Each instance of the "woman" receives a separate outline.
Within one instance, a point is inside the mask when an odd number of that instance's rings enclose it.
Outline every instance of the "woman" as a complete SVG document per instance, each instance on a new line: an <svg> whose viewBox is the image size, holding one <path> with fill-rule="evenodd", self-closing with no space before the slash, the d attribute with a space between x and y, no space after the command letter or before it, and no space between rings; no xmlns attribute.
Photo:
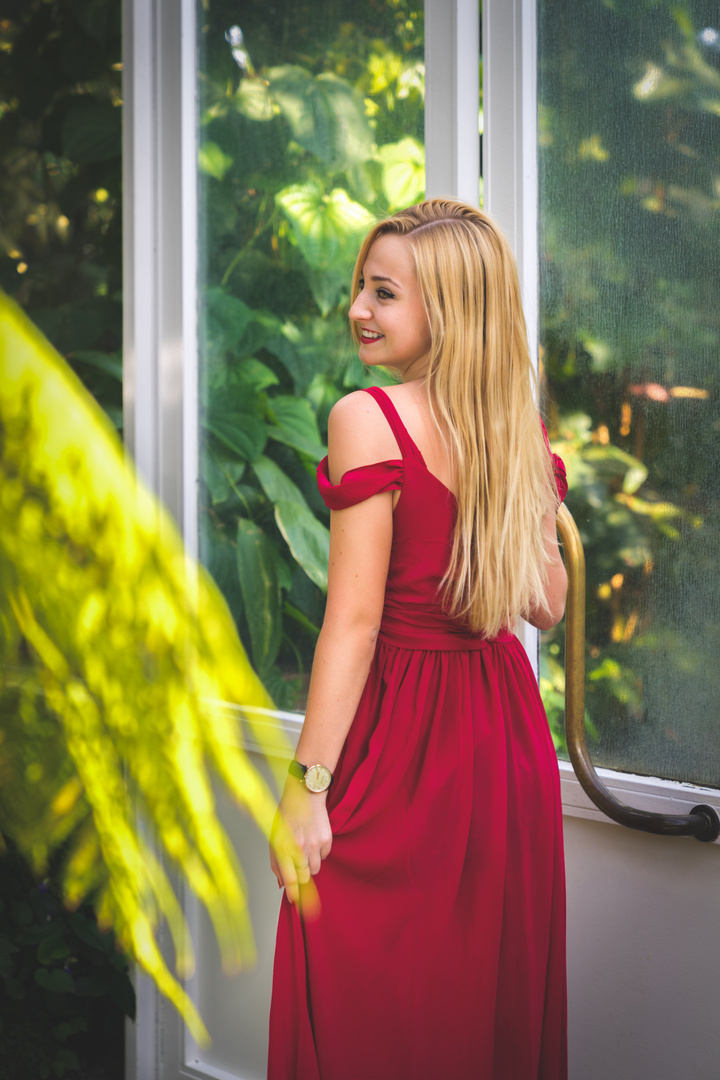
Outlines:
<svg viewBox="0 0 720 1080"><path fill-rule="evenodd" d="M565 1026L564 879L558 770L536 680L511 626L520 615L544 630L563 615L566 579L555 532L556 508L566 489L561 461L551 460L533 399L533 377L514 261L505 239L485 214L461 203L436 198L393 216L370 231L357 258L350 318L362 363L390 368L403 380L394 386L349 394L332 409L327 457L318 470L320 490L332 512L327 609L315 656L305 722L279 811L298 846L277 840L271 864L285 895L280 916L271 1014L269 1078L278 1080L562 1080L566 1075ZM311 875L317 887L321 910L303 910Z"/></svg>

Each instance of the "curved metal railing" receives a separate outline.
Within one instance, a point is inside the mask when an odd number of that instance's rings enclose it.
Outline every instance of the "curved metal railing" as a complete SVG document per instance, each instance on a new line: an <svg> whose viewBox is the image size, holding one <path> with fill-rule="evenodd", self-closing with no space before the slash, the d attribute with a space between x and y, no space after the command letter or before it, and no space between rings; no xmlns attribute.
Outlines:
<svg viewBox="0 0 720 1080"><path fill-rule="evenodd" d="M688 815L670 815L639 810L620 802L606 788L595 770L588 750L585 727L585 559L579 532L570 512L562 505L558 514L557 525L564 551L568 580L568 594L566 608L565 685L565 720L566 738L570 759L581 786L595 805L614 821L631 828L657 834L679 836L689 835L705 842L714 841L720 834L720 818L714 808L706 805L695 806Z"/></svg>

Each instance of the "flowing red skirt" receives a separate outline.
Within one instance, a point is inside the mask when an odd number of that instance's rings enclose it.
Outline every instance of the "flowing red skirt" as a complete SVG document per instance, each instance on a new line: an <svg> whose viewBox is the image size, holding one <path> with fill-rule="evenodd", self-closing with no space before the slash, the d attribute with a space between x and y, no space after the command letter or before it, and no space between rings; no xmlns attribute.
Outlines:
<svg viewBox="0 0 720 1080"><path fill-rule="evenodd" d="M403 647L385 635L378 645L372 669L336 773L328 804L334 835L332 850L315 880L321 901L320 916L310 920L283 899L278 931L270 1028L269 1079L275 1080L561 1080L566 1079L565 890L559 779L556 759L536 681L521 644L510 634L494 642L444 643L442 648Z"/></svg>

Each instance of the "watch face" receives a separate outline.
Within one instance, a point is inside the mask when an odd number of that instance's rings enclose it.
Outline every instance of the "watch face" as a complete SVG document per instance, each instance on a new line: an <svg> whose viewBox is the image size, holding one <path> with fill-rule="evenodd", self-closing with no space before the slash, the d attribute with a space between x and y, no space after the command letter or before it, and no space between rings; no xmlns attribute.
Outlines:
<svg viewBox="0 0 720 1080"><path fill-rule="evenodd" d="M312 792L319 793L325 791L330 785L332 779L332 775L327 767L318 764L307 767L304 778L306 787Z"/></svg>

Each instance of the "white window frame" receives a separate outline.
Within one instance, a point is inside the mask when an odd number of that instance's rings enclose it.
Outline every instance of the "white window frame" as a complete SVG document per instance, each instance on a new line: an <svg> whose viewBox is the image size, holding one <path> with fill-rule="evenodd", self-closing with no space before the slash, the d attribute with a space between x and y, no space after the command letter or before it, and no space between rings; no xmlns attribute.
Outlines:
<svg viewBox="0 0 720 1080"><path fill-rule="evenodd" d="M195 0L123 0L124 36L124 384L126 441L141 474L174 514L192 554L197 550L198 418L197 295L197 129ZM536 0L483 0L484 123L484 205L506 232L517 257L532 355L538 355ZM478 109L478 6L476 0L426 0L426 153L428 194L454 195L477 203L479 174ZM217 1074L191 1066L192 1048L173 1009L158 996L149 980L137 976L138 1020L127 1028L127 1080L170 1080ZM686 813L700 801L720 808L720 794L716 790L599 769L608 787L624 802L665 813ZM560 762L564 813L610 823L585 797L568 763ZM521 636L537 670L537 632L527 626ZM299 720L289 719L290 728L299 731Z"/></svg>

